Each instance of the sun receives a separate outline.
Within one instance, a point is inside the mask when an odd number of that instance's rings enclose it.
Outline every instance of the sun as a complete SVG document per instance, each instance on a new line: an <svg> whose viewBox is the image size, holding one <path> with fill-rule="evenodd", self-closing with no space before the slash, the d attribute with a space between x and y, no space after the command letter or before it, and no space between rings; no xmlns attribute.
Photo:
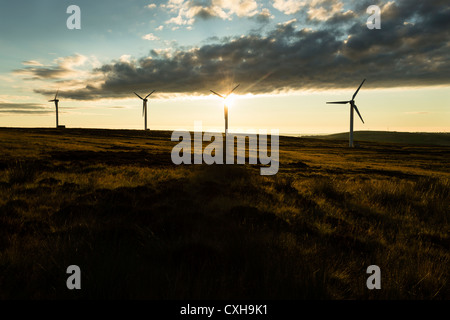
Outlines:
<svg viewBox="0 0 450 320"><path fill-rule="evenodd" d="M236 95L232 93L232 94L229 95L225 100L225 104L229 107L233 107L234 103L235 105Z"/></svg>

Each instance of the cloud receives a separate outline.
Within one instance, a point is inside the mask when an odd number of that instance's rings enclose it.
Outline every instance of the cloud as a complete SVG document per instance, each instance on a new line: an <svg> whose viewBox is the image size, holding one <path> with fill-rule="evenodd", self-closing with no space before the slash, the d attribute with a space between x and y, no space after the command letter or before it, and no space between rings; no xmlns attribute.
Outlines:
<svg viewBox="0 0 450 320"><path fill-rule="evenodd" d="M147 4L146 8L151 9L152 9L156 8L156 4L153 3L148 5Z"/></svg>
<svg viewBox="0 0 450 320"><path fill-rule="evenodd" d="M161 59L170 59L172 56L172 52L173 50L169 48L162 49L156 48L158 49L152 49L150 53L153 57L157 57Z"/></svg>
<svg viewBox="0 0 450 320"><path fill-rule="evenodd" d="M291 25L296 22L298 21L296 20L298 19L294 18L290 20L285 22L280 23L276 24L279 26L286 27Z"/></svg>
<svg viewBox="0 0 450 320"><path fill-rule="evenodd" d="M225 20L231 20L234 15L238 17L252 17L258 14L265 14L258 10L258 5L256 0L169 0L166 5L161 5L161 7L165 8L168 12L176 15L167 20L165 24L175 24L180 26L185 25L189 26L195 23L196 19L201 19L205 20L213 18L219 18Z"/></svg>
<svg viewBox="0 0 450 320"><path fill-rule="evenodd" d="M294 0L274 0L273 3L273 7L287 15L297 13L306 3L306 1Z"/></svg>
<svg viewBox="0 0 450 320"><path fill-rule="evenodd" d="M142 37L142 39L151 41L155 41L159 40L159 38L151 33L147 34Z"/></svg>
<svg viewBox="0 0 450 320"><path fill-rule="evenodd" d="M131 56L132 55L125 54L123 55L119 58L119 61L124 62L130 62Z"/></svg>
<svg viewBox="0 0 450 320"><path fill-rule="evenodd" d="M113 109L127 109L130 107L124 106L107 106L104 108Z"/></svg>
<svg viewBox="0 0 450 320"><path fill-rule="evenodd" d="M74 54L76 55L65 57L59 58L54 61L54 65L50 66L46 66L34 60L28 61L22 63L28 67L20 69L14 70L13 73L19 75L30 77L27 79L59 79L63 78L76 77L80 75L80 71L75 68L83 65L87 61L87 57L79 54Z"/></svg>
<svg viewBox="0 0 450 320"><path fill-rule="evenodd" d="M332 18L342 15L346 16L347 15L353 15L353 11L349 10L344 11L344 5L341 1L337 0L317 0L312 3L307 11L308 16L310 20L327 21Z"/></svg>
<svg viewBox="0 0 450 320"><path fill-rule="evenodd" d="M339 0L316 0L308 1L286 0L273 0L273 7L287 15L292 15L298 13L305 14L308 22L328 22L331 20L343 20L356 17L353 10L345 9L344 2ZM364 12L368 5L361 6L361 1L359 1L355 8L357 8L360 12ZM371 1L370 5L378 0L366 0Z"/></svg>
<svg viewBox="0 0 450 320"><path fill-rule="evenodd" d="M30 60L28 61L23 61L22 64L28 66L42 66L44 65L39 62L35 60Z"/></svg>
<svg viewBox="0 0 450 320"><path fill-rule="evenodd" d="M450 8L444 8L442 0L418 1L405 0L385 4L381 30L370 30L365 26L366 15L359 17L353 14L343 14L348 11L340 10L327 17L326 23L316 18L302 28L294 27L303 25L302 16L277 25L263 34L255 33L248 35L211 40L200 47L151 50L150 55L130 61L113 61L91 70L93 81L86 81L85 87L62 91L61 96L79 100L128 97L135 90L156 89L158 93L176 94L207 95L212 88L224 91L235 83L241 83L238 93L273 93L297 90L339 88L353 88L367 77L366 87L381 88L416 86L450 85L450 62L448 55L450 44ZM41 89L35 92L51 94L49 90ZM414 21L413 25L405 25L403 21ZM355 6L351 12L359 12ZM330 0L331 5L338 3Z"/></svg>
<svg viewBox="0 0 450 320"><path fill-rule="evenodd" d="M258 6L256 0L219 0L215 1L216 5L228 10L230 14L235 14L239 17L251 17L258 13Z"/></svg>
<svg viewBox="0 0 450 320"><path fill-rule="evenodd" d="M259 13L253 16L255 18L257 22L262 23L268 23L271 19L275 18L274 17L271 13L267 8L263 8Z"/></svg>
<svg viewBox="0 0 450 320"><path fill-rule="evenodd" d="M29 114L47 114L55 112L50 108L49 107L37 104L27 103L4 103L0 102L0 113L3 114L24 114L22 115Z"/></svg>

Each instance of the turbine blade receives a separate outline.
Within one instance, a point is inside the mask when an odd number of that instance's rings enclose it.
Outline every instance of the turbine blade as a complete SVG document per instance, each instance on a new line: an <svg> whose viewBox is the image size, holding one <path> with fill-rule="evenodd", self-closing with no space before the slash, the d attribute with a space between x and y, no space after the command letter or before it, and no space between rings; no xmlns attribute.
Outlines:
<svg viewBox="0 0 450 320"><path fill-rule="evenodd" d="M59 89L58 89L55 95L54 101L55 99L56 101L57 96L59 92Z"/></svg>
<svg viewBox="0 0 450 320"><path fill-rule="evenodd" d="M143 118L145 114L145 105L143 105L142 114Z"/></svg>
<svg viewBox="0 0 450 320"><path fill-rule="evenodd" d="M140 99L145 100L135 92L134 92L136 96L138 96Z"/></svg>
<svg viewBox="0 0 450 320"><path fill-rule="evenodd" d="M367 79L364 79L355 93L352 98L352 100L354 100L360 89L366 80Z"/></svg>
<svg viewBox="0 0 450 320"><path fill-rule="evenodd" d="M364 121L356 105L354 103L353 106L354 107L362 122L364 123Z"/></svg>
<svg viewBox="0 0 450 320"><path fill-rule="evenodd" d="M327 102L327 104L347 104L351 101L338 101L336 102Z"/></svg>
<svg viewBox="0 0 450 320"><path fill-rule="evenodd" d="M239 84L226 95L227 97L235 90L241 85Z"/></svg>
<svg viewBox="0 0 450 320"><path fill-rule="evenodd" d="M222 98L224 98L224 96L220 95L220 94L215 92L211 90L210 89L211 92L218 96Z"/></svg>
<svg viewBox="0 0 450 320"><path fill-rule="evenodd" d="M146 99L152 94L156 91L154 90L144 98Z"/></svg>

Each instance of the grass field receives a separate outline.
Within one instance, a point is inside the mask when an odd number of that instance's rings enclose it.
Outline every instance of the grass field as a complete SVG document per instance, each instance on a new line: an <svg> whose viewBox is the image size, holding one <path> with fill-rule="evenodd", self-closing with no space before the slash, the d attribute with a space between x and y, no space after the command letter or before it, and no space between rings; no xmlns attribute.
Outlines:
<svg viewBox="0 0 450 320"><path fill-rule="evenodd" d="M0 299L284 299L450 299L449 284L450 146L359 142L359 149L348 149L348 141L285 137L280 137L280 169L276 176L261 176L258 165L173 165L169 154L176 143L170 141L171 132L74 129L0 129ZM68 290L66 269L70 264L81 267L82 290ZM368 290L366 268L377 264L381 269L381 290Z"/></svg>
<svg viewBox="0 0 450 320"><path fill-rule="evenodd" d="M424 145L450 146L450 133L421 133L399 132L373 131L357 131L353 134L355 139L361 141L366 141L389 143L399 143L409 145ZM316 139L339 140L349 140L349 133L339 133L335 134L320 136L315 136Z"/></svg>

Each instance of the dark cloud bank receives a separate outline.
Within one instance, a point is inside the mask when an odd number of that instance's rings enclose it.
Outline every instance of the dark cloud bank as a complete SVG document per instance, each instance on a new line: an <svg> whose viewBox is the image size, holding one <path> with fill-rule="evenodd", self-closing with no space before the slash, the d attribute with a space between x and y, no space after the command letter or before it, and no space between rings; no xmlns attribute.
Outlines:
<svg viewBox="0 0 450 320"><path fill-rule="evenodd" d="M80 100L88 100L106 97L124 97L136 90L146 92L155 89L159 92L176 93L209 94L209 89L225 90L237 82L241 83L240 92L256 94L294 89L355 88L363 78L367 78L367 87L377 88L386 87L444 85L450 84L450 31L450 8L446 0L420 1L404 0L388 6L382 14L382 30L369 30L365 25L368 15L365 11L369 3L363 5L359 2L353 12L336 14L325 22L307 21L305 15L299 14L297 26L307 22L311 29L294 28L295 23L280 25L265 34L255 33L243 37L222 39L195 49L177 50L170 56L152 51L149 56L133 62L112 62L92 71L95 75L102 75L104 81L88 83L84 89L62 92L60 96ZM52 95L52 91L36 90L41 94Z"/></svg>

